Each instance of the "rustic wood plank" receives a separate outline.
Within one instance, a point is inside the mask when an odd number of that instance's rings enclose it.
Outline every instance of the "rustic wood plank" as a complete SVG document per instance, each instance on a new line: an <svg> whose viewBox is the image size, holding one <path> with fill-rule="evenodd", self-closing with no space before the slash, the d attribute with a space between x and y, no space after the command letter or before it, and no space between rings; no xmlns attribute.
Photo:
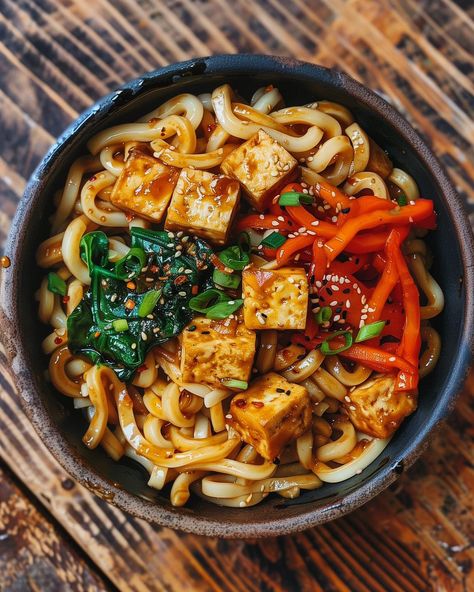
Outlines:
<svg viewBox="0 0 474 592"><path fill-rule="evenodd" d="M326 0L317 3L305 0L243 0L207 2L203 0L90 0L0 0L0 243L4 238L26 179L57 134L86 106L125 80L171 61L209 53L247 51L290 55L342 69L388 98L426 138L447 168L474 218L472 139L474 132L472 117L474 94L474 10L466 2L449 0ZM427 454L390 489L358 511L338 521L298 535L266 541L219 541L158 529L130 517L97 498L69 478L44 448L20 409L4 360L0 355L0 454L32 494L120 590L226 590L233 591L282 590L363 591L473 590L474 534L472 493L474 486L472 443L474 377L469 382L450 420L434 439ZM51 582L62 581L65 572L52 568ZM66 581L72 589L82 589L80 570L74 582Z"/></svg>
<svg viewBox="0 0 474 592"><path fill-rule="evenodd" d="M77 550L74 544L66 539L62 530L50 521L32 502L12 478L12 474L0 465L0 588L3 592L28 591L54 592L76 590L92 592L110 590L110 586L90 565Z"/></svg>

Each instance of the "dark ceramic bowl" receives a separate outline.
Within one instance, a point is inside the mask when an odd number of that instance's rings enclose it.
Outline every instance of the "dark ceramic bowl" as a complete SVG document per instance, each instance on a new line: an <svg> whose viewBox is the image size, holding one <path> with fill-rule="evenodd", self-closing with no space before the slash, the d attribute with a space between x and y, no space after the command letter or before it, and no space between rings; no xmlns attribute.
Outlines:
<svg viewBox="0 0 474 592"><path fill-rule="evenodd" d="M120 508L149 522L199 534L226 537L260 537L295 532L338 517L365 503L393 482L425 449L429 435L449 411L466 375L473 345L474 249L470 226L459 199L441 167L427 146L398 112L378 96L349 77L338 72L298 61L268 56L232 55L201 58L169 66L141 77L99 101L69 127L47 154L31 178L14 220L6 252L13 265L4 271L0 302L4 309L2 317L7 349L24 409L41 438L54 456L77 481ZM288 104L301 104L323 98L345 104L370 135L389 152L393 160L415 177L423 195L434 199L439 217L439 227L429 238L434 254L434 275L442 286L446 300L446 310L437 321L443 344L443 353L435 370L421 385L418 410L405 421L381 456L359 475L339 484L326 484L321 489L304 493L292 502L272 495L261 504L244 510L218 507L193 497L184 508L172 508L167 496L147 487L147 479L139 467L110 460L101 449L90 452L80 443L85 426L65 398L58 395L43 376L47 361L41 354L40 341L46 330L38 323L33 293L39 284L39 273L34 264L36 246L46 235L53 191L63 183L69 164L85 150L86 141L99 130L118 123L132 120L167 99L181 92L203 93L224 82L230 82L242 96L250 97L257 87L273 83L280 88Z"/></svg>

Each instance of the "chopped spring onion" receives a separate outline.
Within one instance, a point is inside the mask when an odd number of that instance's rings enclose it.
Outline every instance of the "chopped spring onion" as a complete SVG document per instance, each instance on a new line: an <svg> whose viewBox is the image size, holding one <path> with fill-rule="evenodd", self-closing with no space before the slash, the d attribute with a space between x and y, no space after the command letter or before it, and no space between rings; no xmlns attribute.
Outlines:
<svg viewBox="0 0 474 592"><path fill-rule="evenodd" d="M143 299L140 304L138 311L138 316L142 318L146 317L149 314L153 311L161 295L162 290L151 290L146 293Z"/></svg>
<svg viewBox="0 0 474 592"><path fill-rule="evenodd" d="M223 264L233 270L242 270L248 265L250 260L248 252L244 251L239 245L229 247L217 255Z"/></svg>
<svg viewBox="0 0 474 592"><path fill-rule="evenodd" d="M220 269L214 269L213 275L213 279L214 283L220 286L228 288L236 288L239 286L241 279L239 275L235 274L228 274L219 270Z"/></svg>
<svg viewBox="0 0 474 592"><path fill-rule="evenodd" d="M400 193L397 198L398 205L400 206L404 206L408 205L408 201L407 197L404 193Z"/></svg>
<svg viewBox="0 0 474 592"><path fill-rule="evenodd" d="M285 243L287 239L282 235L278 232L275 231L263 239L260 244L267 247L274 249L281 247Z"/></svg>
<svg viewBox="0 0 474 592"><path fill-rule="evenodd" d="M350 331L341 330L334 333L327 338L321 345L321 352L325 355L334 355L342 352L350 348L353 342L352 335ZM344 345L336 349L331 349L330 345L330 341L338 336L344 336L345 341Z"/></svg>
<svg viewBox="0 0 474 592"><path fill-rule="evenodd" d="M229 388L235 388L239 389L244 390L248 388L248 383L249 382L235 379L224 379L222 382L223 385Z"/></svg>
<svg viewBox="0 0 474 592"><path fill-rule="evenodd" d="M206 317L212 319L224 319L237 310L241 307L243 303L243 299L237 299L235 300L230 300L225 302L221 302L211 307L206 310Z"/></svg>
<svg viewBox="0 0 474 592"><path fill-rule="evenodd" d="M214 288L211 288L197 295L190 299L188 304L190 309L198 312L205 313L210 308L217 304L228 300L227 295L221 291Z"/></svg>
<svg viewBox="0 0 474 592"><path fill-rule="evenodd" d="M313 198L309 195L304 193L291 191L292 192L286 192L281 195L278 202L280 206L298 206L304 204L309 204L313 203Z"/></svg>
<svg viewBox="0 0 474 592"><path fill-rule="evenodd" d="M67 286L65 281L57 274L53 272L49 272L47 278L48 283L47 287L50 292L63 296L67 295Z"/></svg>
<svg viewBox="0 0 474 592"><path fill-rule="evenodd" d="M320 309L316 314L316 321L319 325L320 324L328 322L331 318L332 314L332 310L329 306L325 306L320 308Z"/></svg>
<svg viewBox="0 0 474 592"><path fill-rule="evenodd" d="M382 332L385 325L387 321L376 321L378 322L371 323L360 328L360 329L355 340L356 343L368 340L378 336Z"/></svg>
<svg viewBox="0 0 474 592"><path fill-rule="evenodd" d="M128 323L126 319L117 319L112 322L112 326L115 331L118 332L122 332L127 331L129 327Z"/></svg>
<svg viewBox="0 0 474 592"><path fill-rule="evenodd" d="M238 238L238 245L243 252L249 254L251 251L251 240L250 236L248 232L241 232Z"/></svg>

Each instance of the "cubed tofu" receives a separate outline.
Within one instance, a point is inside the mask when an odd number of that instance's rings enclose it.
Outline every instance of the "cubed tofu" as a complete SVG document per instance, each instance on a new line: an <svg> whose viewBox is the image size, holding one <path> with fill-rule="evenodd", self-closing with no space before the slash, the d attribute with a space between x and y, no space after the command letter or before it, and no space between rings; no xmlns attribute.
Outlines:
<svg viewBox="0 0 474 592"><path fill-rule="evenodd" d="M248 381L251 373L255 352L256 334L246 328L242 322L237 322L229 326L222 322L218 322L202 317L196 317L182 332L179 337L181 348L181 369L183 382L204 384L216 388L222 387L222 381L229 379Z"/></svg>
<svg viewBox="0 0 474 592"><path fill-rule="evenodd" d="M295 267L285 267L273 270L265 270L251 266L243 271L242 278L244 305L244 320L247 328L252 329L301 330L305 328L306 324L308 301L308 285L306 273L303 268Z"/></svg>
<svg viewBox="0 0 474 592"><path fill-rule="evenodd" d="M381 375L369 380L356 388L349 394L349 400L344 401L344 408L355 427L360 431L371 436L384 439L392 435L404 419L417 408L417 394L406 392L395 392L395 378L390 375Z"/></svg>
<svg viewBox="0 0 474 592"><path fill-rule="evenodd" d="M255 209L262 212L268 207L271 199L285 183L296 174L297 160L275 140L263 130L259 130L254 136L234 150L221 162L221 171L225 174L238 180L244 190L247 199Z"/></svg>
<svg viewBox="0 0 474 592"><path fill-rule="evenodd" d="M173 231L180 230L206 239L218 245L222 245L226 242L231 225L238 208L240 193L240 186L238 182L224 175L216 175L206 171L184 168L181 172L173 194L166 218L165 229Z"/></svg>
<svg viewBox="0 0 474 592"><path fill-rule="evenodd" d="M238 432L243 441L253 446L258 453L264 458L271 461L278 457L286 445L300 436L310 428L312 415L309 394L303 386L289 382L279 374L271 372L259 378L252 383L248 390L235 396L232 400L230 408L231 419L227 419L228 423Z"/></svg>
<svg viewBox="0 0 474 592"><path fill-rule="evenodd" d="M138 150L133 150L127 160L122 171L115 184L110 199L112 204L119 208L124 209L154 222L160 222L167 208L177 181L179 172L176 168L164 164L160 161Z"/></svg>

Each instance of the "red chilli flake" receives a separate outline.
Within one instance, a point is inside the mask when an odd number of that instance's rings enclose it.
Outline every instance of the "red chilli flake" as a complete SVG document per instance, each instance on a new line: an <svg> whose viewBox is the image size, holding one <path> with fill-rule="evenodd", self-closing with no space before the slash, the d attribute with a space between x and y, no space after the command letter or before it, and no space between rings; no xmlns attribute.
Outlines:
<svg viewBox="0 0 474 592"><path fill-rule="evenodd" d="M100 331L96 331L94 334L94 337L97 338L101 335L101 332Z"/></svg>
<svg viewBox="0 0 474 592"><path fill-rule="evenodd" d="M246 400L244 399L239 399L235 401L235 403L236 407L241 408L245 407L246 405Z"/></svg>
<svg viewBox="0 0 474 592"><path fill-rule="evenodd" d="M62 297L62 302L65 303L69 302L70 298L70 296L66 296L68 295Z"/></svg>
<svg viewBox="0 0 474 592"><path fill-rule="evenodd" d="M262 408L264 405L264 403L259 401L252 401L252 405L257 408Z"/></svg>
<svg viewBox="0 0 474 592"><path fill-rule="evenodd" d="M89 182L92 182L96 180L98 178L94 175L89 178Z"/></svg>
<svg viewBox="0 0 474 592"><path fill-rule="evenodd" d="M56 337L54 340L54 343L57 345L61 344L63 341L64 340L60 337Z"/></svg>
<svg viewBox="0 0 474 592"><path fill-rule="evenodd" d="M143 364L143 365L137 368L136 372L141 373L147 370L147 368L146 364Z"/></svg>
<svg viewBox="0 0 474 592"><path fill-rule="evenodd" d="M196 295L198 293L198 289L199 289L198 285L193 285L192 288L192 295Z"/></svg>

